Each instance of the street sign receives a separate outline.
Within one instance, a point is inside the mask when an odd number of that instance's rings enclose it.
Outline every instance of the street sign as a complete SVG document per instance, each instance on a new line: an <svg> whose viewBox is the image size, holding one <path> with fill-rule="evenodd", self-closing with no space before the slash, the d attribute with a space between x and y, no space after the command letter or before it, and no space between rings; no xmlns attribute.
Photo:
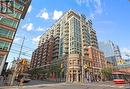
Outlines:
<svg viewBox="0 0 130 89"><path fill-rule="evenodd" d="M122 65L125 64L125 61L122 59L118 60L117 63L118 65Z"/></svg>
<svg viewBox="0 0 130 89"><path fill-rule="evenodd" d="M61 64L61 68L63 68L63 64Z"/></svg>
<svg viewBox="0 0 130 89"><path fill-rule="evenodd" d="M86 69L89 67L86 63L84 66L85 70Z"/></svg>

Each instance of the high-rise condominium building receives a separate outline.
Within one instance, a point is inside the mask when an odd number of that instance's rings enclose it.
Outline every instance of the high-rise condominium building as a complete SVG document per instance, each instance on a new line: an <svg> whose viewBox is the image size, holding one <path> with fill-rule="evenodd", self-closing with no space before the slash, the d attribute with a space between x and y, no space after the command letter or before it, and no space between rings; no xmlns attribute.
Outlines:
<svg viewBox="0 0 130 89"><path fill-rule="evenodd" d="M37 49L33 52L31 63L31 68L38 68L40 67L46 70L50 69L49 73L47 72L50 77L49 78L51 79L60 78L65 78L68 80L66 81L72 82L74 81L79 82L83 81L83 77L85 76L84 67L83 65L92 64L87 62L90 62L86 60L90 59L88 57L88 46L91 46L95 48L96 49L98 49L98 43L96 35L96 32L92 26L92 21L87 19L86 19L85 15L76 13L75 11L71 10L70 10L65 13L62 16L53 26L48 29L48 31L43 34L40 38L39 45ZM44 76L44 78L46 74L47 75L46 73ZM57 72L60 71L62 72Z"/></svg>
<svg viewBox="0 0 130 89"><path fill-rule="evenodd" d="M104 52L106 59L111 62L116 66L117 65L117 61L121 59L122 59L120 51L119 46L115 44L111 41L100 41L99 44L99 49Z"/></svg>
<svg viewBox="0 0 130 89"><path fill-rule="evenodd" d="M24 19L25 16L29 6L31 2L31 0L1 0L0 3L0 76L2 71L6 60L11 46L17 30L19 24L21 19Z"/></svg>

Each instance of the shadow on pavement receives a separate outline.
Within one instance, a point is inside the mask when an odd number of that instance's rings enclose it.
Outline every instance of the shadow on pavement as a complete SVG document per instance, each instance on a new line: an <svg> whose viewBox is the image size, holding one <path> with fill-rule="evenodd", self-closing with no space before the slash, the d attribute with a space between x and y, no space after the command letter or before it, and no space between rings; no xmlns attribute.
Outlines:
<svg viewBox="0 0 130 89"><path fill-rule="evenodd" d="M51 81L45 80L47 81L43 80L31 80L30 82L26 83L24 83L24 86L33 85L46 84L51 84L64 83L62 82Z"/></svg>

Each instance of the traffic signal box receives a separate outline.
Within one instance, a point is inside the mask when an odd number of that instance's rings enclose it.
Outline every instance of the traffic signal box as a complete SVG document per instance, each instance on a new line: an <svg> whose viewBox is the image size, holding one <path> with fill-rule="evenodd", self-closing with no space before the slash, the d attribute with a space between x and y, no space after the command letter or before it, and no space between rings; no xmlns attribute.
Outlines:
<svg viewBox="0 0 130 89"><path fill-rule="evenodd" d="M21 63L22 65L26 65L27 64L27 60L26 59L22 59Z"/></svg>

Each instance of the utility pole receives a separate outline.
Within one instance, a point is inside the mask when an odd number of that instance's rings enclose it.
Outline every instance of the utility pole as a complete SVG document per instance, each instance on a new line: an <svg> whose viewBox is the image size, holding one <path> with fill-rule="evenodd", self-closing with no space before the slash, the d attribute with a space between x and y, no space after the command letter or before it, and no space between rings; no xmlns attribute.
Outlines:
<svg viewBox="0 0 130 89"><path fill-rule="evenodd" d="M82 61L81 60L82 63L81 65L82 69L82 83L84 83L84 56L81 57Z"/></svg>
<svg viewBox="0 0 130 89"><path fill-rule="evenodd" d="M21 45L21 47L19 53L18 59L20 60L22 50L25 38L24 36L23 41Z"/></svg>
<svg viewBox="0 0 130 89"><path fill-rule="evenodd" d="M21 59L20 58L22 51L23 46L25 38L24 36L20 49L18 59L16 60L16 64L14 70L11 81L10 85L12 86L14 83L15 78L17 73L17 67L19 62L17 62Z"/></svg>

